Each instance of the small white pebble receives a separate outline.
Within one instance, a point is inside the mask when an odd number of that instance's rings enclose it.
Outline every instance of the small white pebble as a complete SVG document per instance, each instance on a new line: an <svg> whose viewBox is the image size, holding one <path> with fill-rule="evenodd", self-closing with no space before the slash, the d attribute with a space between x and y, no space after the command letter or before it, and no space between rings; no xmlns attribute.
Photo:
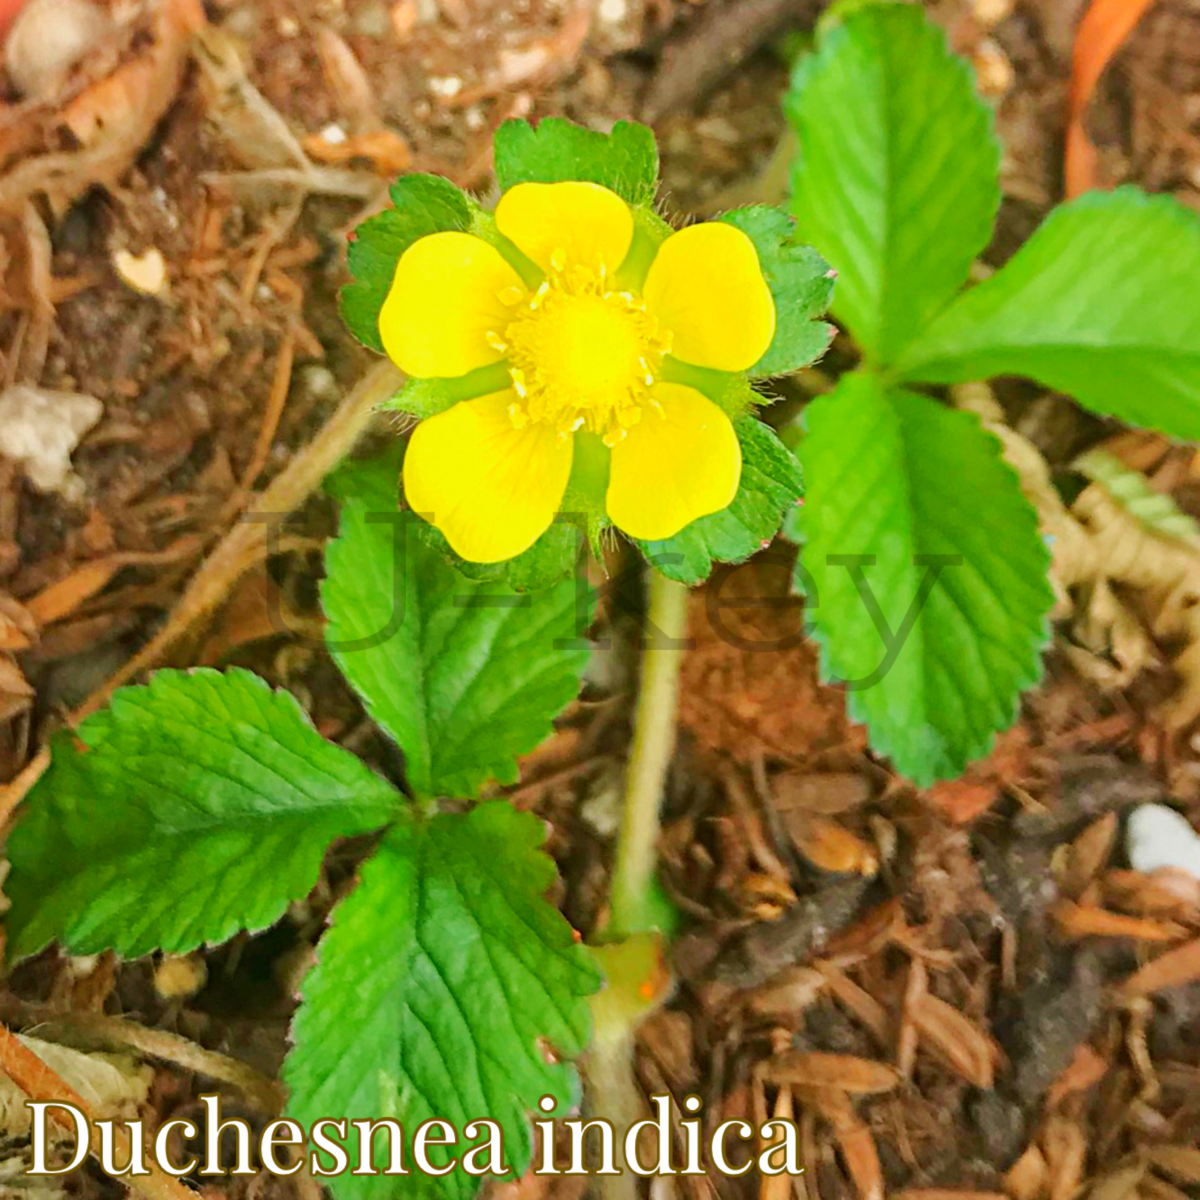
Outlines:
<svg viewBox="0 0 1200 1200"><path fill-rule="evenodd" d="M34 99L51 97L72 67L83 58L112 29L112 21L108 14L88 0L30 0L15 19L3 44L4 63L11 81L22 95Z"/></svg>
<svg viewBox="0 0 1200 1200"><path fill-rule="evenodd" d="M320 131L320 135L323 141L332 145L345 143L347 139L346 133L338 123L331 123Z"/></svg>
<svg viewBox="0 0 1200 1200"><path fill-rule="evenodd" d="M429 88L436 95L442 98L453 98L462 90L463 84L462 79L456 76L448 76L446 77L431 77L429 81Z"/></svg>
<svg viewBox="0 0 1200 1200"><path fill-rule="evenodd" d="M99 421L104 411L101 401L88 395L39 389L24 385L15 385L0 393L0 454L20 463L31 485L40 492L57 492L66 496L80 492L69 460L81 437Z"/></svg>
<svg viewBox="0 0 1200 1200"><path fill-rule="evenodd" d="M1200 836L1180 813L1164 805L1148 804L1137 808L1129 817L1126 834L1126 849L1130 864L1135 871L1148 874L1163 868L1172 868L1184 871L1200 880Z"/></svg>

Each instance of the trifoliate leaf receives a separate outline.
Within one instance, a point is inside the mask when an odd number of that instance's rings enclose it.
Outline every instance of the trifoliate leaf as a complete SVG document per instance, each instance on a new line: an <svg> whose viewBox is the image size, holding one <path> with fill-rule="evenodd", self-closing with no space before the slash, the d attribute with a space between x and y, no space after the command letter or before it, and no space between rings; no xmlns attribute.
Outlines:
<svg viewBox="0 0 1200 1200"><path fill-rule="evenodd" d="M417 796L472 796L489 777L508 784L517 777L515 757L530 750L552 731L551 721L576 695L589 652L585 636L590 619L589 593L573 575L542 591L518 593L504 583L469 581L418 533L419 517L398 511L396 461L393 457L345 466L330 479L329 489L343 503L339 535L327 548L322 600L328 619L327 640L333 656L375 720L404 750L408 784Z"/></svg>
<svg viewBox="0 0 1200 1200"><path fill-rule="evenodd" d="M834 285L834 273L816 250L795 241L795 221L781 209L760 205L725 213L720 219L742 230L754 242L762 269L775 303L776 331L771 345L749 373L752 378L763 378L791 373L811 364L827 350L835 331L831 325L819 319L827 310Z"/></svg>
<svg viewBox="0 0 1200 1200"><path fill-rule="evenodd" d="M1111 193L1090 193L1055 210L1010 261L988 280L962 295L905 353L899 368L907 378L940 382L975 380L999 374L1024 375L1068 393L1093 410L1185 439L1200 439L1200 307L1195 300L1200 273L1200 217L1170 196L1149 196L1129 186Z"/></svg>
<svg viewBox="0 0 1200 1200"><path fill-rule="evenodd" d="M545 118L534 127L524 120L505 121L496 132L494 147L495 171L502 192L521 182L585 181L604 185L637 207L653 204L658 178L658 152L652 130L640 124L618 120L608 135L582 127L561 118Z"/></svg>
<svg viewBox="0 0 1200 1200"><path fill-rule="evenodd" d="M697 520L670 539L637 542L648 560L666 576L689 585L703 581L711 572L714 561L734 563L744 561L774 538L784 517L805 491L800 464L769 427L752 415L745 415L734 422L742 452L742 473L737 494L729 508Z"/></svg>
<svg viewBox="0 0 1200 1200"><path fill-rule="evenodd" d="M341 291L341 314L353 335L366 346L382 354L383 348L378 329L378 317L392 283L399 257L419 238L438 232L469 229L472 221L472 207L464 194L447 180L433 175L414 174L402 177L393 184L390 191L393 206L370 218L356 228L348 252L348 265L354 280Z"/></svg>
<svg viewBox="0 0 1200 1200"><path fill-rule="evenodd" d="M986 753L993 735L1014 721L1020 690L1036 681L1053 595L1047 580L1049 557L1015 474L1002 460L1000 442L981 427L977 418L911 392L886 389L877 377L852 373L806 409L809 432L800 446L808 489L803 515L809 617L815 620L825 677L846 682L850 715L868 725L872 745L919 785L959 774L968 760Z"/></svg>
<svg viewBox="0 0 1200 1200"><path fill-rule="evenodd" d="M930 23L918 5L881 4L855 11L824 36L818 53L799 62L785 108L801 143L794 168L792 209L799 221L798 239L812 243L838 272L832 307L872 360L889 363L964 284L970 264L989 241L999 201L999 145L993 133L990 112L976 93L969 65L948 51L942 31Z"/></svg>
<svg viewBox="0 0 1200 1200"><path fill-rule="evenodd" d="M26 957L55 939L74 954L112 949L127 958L160 949L177 954L226 940L241 929L264 929L314 886L325 849L334 838L376 830L404 805L399 794L352 755L321 738L289 692L273 691L250 671L233 670L159 671L147 686L120 688L109 707L53 739L51 766L26 799L7 847L12 868L4 888L13 905L6 919L9 956Z"/></svg>
<svg viewBox="0 0 1200 1200"><path fill-rule="evenodd" d="M305 981L283 1075L290 1092L289 1114L307 1126L320 1118L395 1119L410 1141L421 1122L442 1117L459 1131L472 1120L493 1119L503 1128L506 1162L516 1179L530 1162L532 1143L529 1116L543 1095L554 1095L563 1109L578 1098L574 1069L559 1058L573 1058L585 1047L589 1030L588 998L600 980L564 918L544 898L554 879L554 863L540 850L544 828L533 815L516 811L505 803L489 803L463 813L395 826L364 868L360 886L335 910L332 928L319 945L319 962ZM469 1200L481 1183L459 1169L434 1178L418 1172L409 1153L407 1177L363 1177L345 1173L329 1181L337 1200L403 1200L406 1196ZM463 1153L466 1141L430 1150L428 1159L439 1168ZM384 1138L375 1138L375 1162L381 1170L388 1165Z"/></svg>

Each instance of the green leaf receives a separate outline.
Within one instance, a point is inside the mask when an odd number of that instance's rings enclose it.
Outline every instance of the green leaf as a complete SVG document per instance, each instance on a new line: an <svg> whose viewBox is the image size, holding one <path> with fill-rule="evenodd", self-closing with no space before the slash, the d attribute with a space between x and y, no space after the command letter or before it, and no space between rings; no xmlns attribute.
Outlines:
<svg viewBox="0 0 1200 1200"><path fill-rule="evenodd" d="M667 577L692 586L708 577L715 561L739 563L750 557L775 536L784 517L805 491L800 464L769 427L749 413L733 422L742 448L742 472L737 494L728 509L697 520L670 539L637 542L648 560Z"/></svg>
<svg viewBox="0 0 1200 1200"><path fill-rule="evenodd" d="M754 242L763 272L775 302L777 324L774 339L762 358L749 371L751 378L764 378L792 373L810 364L822 356L828 348L834 333L832 325L818 319L827 311L834 286L834 273L816 250L795 241L795 221L781 209L759 205L728 212L719 219L740 229Z"/></svg>
<svg viewBox="0 0 1200 1200"><path fill-rule="evenodd" d="M471 207L466 196L447 180L433 175L414 174L400 178L391 186L390 195L394 206L366 220L355 230L348 251L348 265L354 280L341 291L341 314L353 335L366 346L382 354L383 349L378 330L378 317L391 285L399 258L419 238L438 232L469 229L472 220Z"/></svg>
<svg viewBox="0 0 1200 1200"><path fill-rule="evenodd" d="M961 296L905 354L898 368L910 379L947 382L981 379L998 374L1024 375L1068 393L1093 410L1185 439L1200 439L1200 304L1196 301L1200 267L1200 217L1170 196L1149 196L1127 186L1111 193L1090 193L1055 210L1016 255L991 278Z"/></svg>
<svg viewBox="0 0 1200 1200"><path fill-rule="evenodd" d="M324 851L334 838L375 830L394 817L403 802L398 793L350 754L320 737L289 692L273 691L250 671L159 671L148 685L118 689L109 707L53 739L51 766L29 795L7 846L12 869L4 888L13 905L6 919L9 954L14 960L36 952L56 938L70 953L85 954L111 949L130 959L158 949L179 954L269 925L315 884Z"/></svg>
<svg viewBox="0 0 1200 1200"><path fill-rule="evenodd" d="M328 618L327 641L338 665L365 702L370 714L404 751L408 784L416 796L472 796L489 777L508 784L517 778L515 757L532 749L552 731L552 719L576 696L589 653L584 635L590 620L589 593L573 575L548 589L521 595L502 583L471 581L457 571L416 532L424 522L398 510L395 458L345 466L330 479L329 488L343 503L339 536L327 547L322 599Z"/></svg>
<svg viewBox="0 0 1200 1200"><path fill-rule="evenodd" d="M528 1116L543 1095L554 1095L562 1108L578 1099L574 1068L556 1059L577 1056L587 1043L590 1022L586 998L598 989L599 978L563 916L544 899L555 875L553 863L540 849L544 827L534 816L497 801L469 811L396 826L364 868L361 885L335 910L332 928L319 945L319 962L305 981L292 1032L294 1045L282 1072L291 1096L289 1114L306 1125L322 1118L397 1119L409 1141L422 1121L444 1117L460 1133L469 1121L488 1117L503 1128L507 1164L518 1177L528 1165L533 1147ZM408 1156L409 1178L340 1176L329 1181L338 1200L368 1200L414 1196L469 1200L481 1182L458 1169L442 1177L422 1176ZM456 1147L430 1150L430 1162L443 1167L467 1146L461 1139ZM383 1135L376 1138L375 1163L387 1167Z"/></svg>
<svg viewBox="0 0 1200 1200"><path fill-rule="evenodd" d="M604 185L635 206L653 205L658 177L658 154L653 132L644 125L618 120L609 135L573 124L562 118L544 118L535 128L523 120L508 120L496 132L494 150L496 176L502 192L521 182L586 181Z"/></svg>
<svg viewBox="0 0 1200 1200"><path fill-rule="evenodd" d="M916 5L883 3L854 12L825 36L818 52L799 63L785 108L801 143L794 168L792 210L798 218L800 238L812 242L838 272L832 311L847 325L868 358L889 363L964 284L970 264L988 242L999 203L998 170L1000 152L989 111L975 92L970 66L947 50L943 34Z"/></svg>
<svg viewBox="0 0 1200 1200"><path fill-rule="evenodd" d="M804 515L803 564L811 581L808 613L815 618L825 676L847 682L849 712L869 726L872 745L919 785L959 774L967 761L987 752L994 732L1009 727L1016 715L1019 691L1037 680L1053 595L1047 580L1049 556L1039 535L1035 513L1022 494L1015 474L1002 459L1000 443L973 416L904 390L886 391L877 377L855 373L844 377L836 390L807 407L809 431L800 448L808 486ZM857 568L838 556L871 556ZM888 638L881 635L878 619L886 622Z"/></svg>

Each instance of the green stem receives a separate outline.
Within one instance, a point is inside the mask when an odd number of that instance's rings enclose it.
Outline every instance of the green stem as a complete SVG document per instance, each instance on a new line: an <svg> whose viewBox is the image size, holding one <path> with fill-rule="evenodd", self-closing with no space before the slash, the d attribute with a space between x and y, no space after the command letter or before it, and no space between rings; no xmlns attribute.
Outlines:
<svg viewBox="0 0 1200 1200"><path fill-rule="evenodd" d="M607 936L622 937L651 927L656 906L654 888L660 808L667 771L674 750L680 676L689 590L651 567L649 578L648 619L642 651L640 689L635 713L633 737L625 782L623 810L616 853Z"/></svg>

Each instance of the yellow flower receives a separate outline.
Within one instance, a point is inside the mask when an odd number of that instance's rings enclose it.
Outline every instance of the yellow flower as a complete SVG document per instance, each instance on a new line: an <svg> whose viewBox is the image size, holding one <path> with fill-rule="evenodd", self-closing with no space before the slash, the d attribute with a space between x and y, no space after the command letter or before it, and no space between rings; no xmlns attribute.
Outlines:
<svg viewBox="0 0 1200 1200"><path fill-rule="evenodd" d="M620 271L635 241L635 216L613 191L588 182L520 183L504 194L495 212L496 229L527 259L520 272L493 244L463 232L438 232L419 239L402 254L378 324L387 355L408 375L419 378L457 378L484 367L487 392L425 420L413 433L403 471L408 505L434 523L462 558L482 563L506 560L532 546L558 513L577 459L607 468L605 508L610 521L633 538L667 539L696 519L729 506L742 472L740 448L729 416L699 390L670 378L686 371L677 364L741 373L758 361L774 337L775 309L752 242L742 231L722 222L692 226L665 238L646 271Z"/></svg>

